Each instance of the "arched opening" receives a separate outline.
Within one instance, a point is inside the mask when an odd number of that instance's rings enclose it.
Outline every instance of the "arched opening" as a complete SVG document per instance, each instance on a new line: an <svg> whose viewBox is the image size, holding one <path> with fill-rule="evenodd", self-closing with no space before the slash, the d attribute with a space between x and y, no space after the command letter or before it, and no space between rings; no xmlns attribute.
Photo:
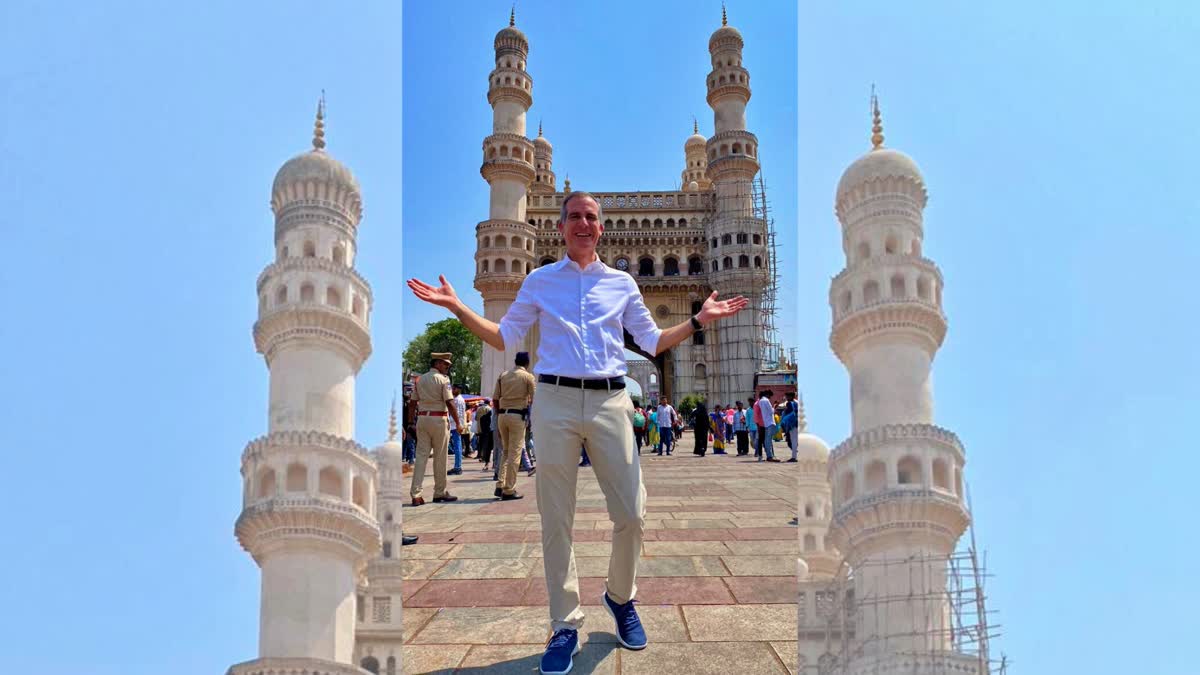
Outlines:
<svg viewBox="0 0 1200 675"><path fill-rule="evenodd" d="M326 304L330 306L340 308L342 307L341 296L338 290L332 287L328 287L326 295Z"/></svg>
<svg viewBox="0 0 1200 675"><path fill-rule="evenodd" d="M356 476L353 480L352 485L352 502L364 510L368 510L368 487L367 482L364 478Z"/></svg>
<svg viewBox="0 0 1200 675"><path fill-rule="evenodd" d="M712 271L715 272L719 271L719 265L718 261L714 259L711 264Z"/></svg>
<svg viewBox="0 0 1200 675"><path fill-rule="evenodd" d="M901 298L905 296L905 280L901 274L895 274L890 281L890 293L892 298Z"/></svg>
<svg viewBox="0 0 1200 675"><path fill-rule="evenodd" d="M730 269L732 266L732 258L726 255L722 260L722 269Z"/></svg>
<svg viewBox="0 0 1200 675"><path fill-rule="evenodd" d="M748 255L740 255L738 259L738 268L750 268L750 259Z"/></svg>
<svg viewBox="0 0 1200 675"><path fill-rule="evenodd" d="M731 148L733 154L742 154L742 147L740 143L734 143Z"/></svg>
<svg viewBox="0 0 1200 675"><path fill-rule="evenodd" d="M644 218L641 222L642 227L647 229L651 227L651 223L649 219L648 218Z"/></svg>
<svg viewBox="0 0 1200 675"><path fill-rule="evenodd" d="M817 550L817 542L816 537L810 533L804 535L803 542L803 551L808 552L812 552Z"/></svg>
<svg viewBox="0 0 1200 675"><path fill-rule="evenodd" d="M544 257L540 260L539 266L544 266L552 264L556 261L550 257Z"/></svg>
<svg viewBox="0 0 1200 675"><path fill-rule="evenodd" d="M962 472L960 468L956 467L955 470L955 494L962 498L963 495L963 489Z"/></svg>
<svg viewBox="0 0 1200 675"><path fill-rule="evenodd" d="M301 287L300 296L301 302L315 302L315 290L313 284L305 282Z"/></svg>
<svg viewBox="0 0 1200 675"><path fill-rule="evenodd" d="M707 379L707 372L706 365L702 363L697 363L694 367L695 387L699 390L706 390Z"/></svg>
<svg viewBox="0 0 1200 675"><path fill-rule="evenodd" d="M678 276L680 272L678 261L675 257L668 257L664 259L663 274L665 276Z"/></svg>
<svg viewBox="0 0 1200 675"><path fill-rule="evenodd" d="M274 496L277 490L277 479L275 470L272 468L266 468L260 471L258 481L258 487L256 495L258 499L268 498Z"/></svg>
<svg viewBox="0 0 1200 675"><path fill-rule="evenodd" d="M747 244L749 239L748 234L744 233L738 233L736 236L736 244Z"/></svg>
<svg viewBox="0 0 1200 675"><path fill-rule="evenodd" d="M885 254L896 254L899 249L899 245L898 238L893 234L889 234L885 241Z"/></svg>
<svg viewBox="0 0 1200 675"><path fill-rule="evenodd" d="M618 219L616 222L616 226L619 228L623 228L627 225L624 219Z"/></svg>
<svg viewBox="0 0 1200 675"><path fill-rule="evenodd" d="M352 313L361 319L365 319L365 307L360 297L354 296L352 303Z"/></svg>
<svg viewBox="0 0 1200 675"><path fill-rule="evenodd" d="M280 286L275 293L275 305L281 305L287 302L288 298L288 291L286 286Z"/></svg>
<svg viewBox="0 0 1200 675"><path fill-rule="evenodd" d="M732 242L732 236L729 234L724 234L721 238L722 245L730 245Z"/></svg>
<svg viewBox="0 0 1200 675"><path fill-rule="evenodd" d="M688 258L688 275L699 275L703 273L703 262L701 256L693 256Z"/></svg>
<svg viewBox="0 0 1200 675"><path fill-rule="evenodd" d="M318 478L318 492L324 494L337 497L341 497L343 493L343 479L341 474L335 467L323 467L319 473Z"/></svg>
<svg viewBox="0 0 1200 675"><path fill-rule="evenodd" d="M762 241L762 236L759 234L752 234L752 240L754 245L761 245Z"/></svg>
<svg viewBox="0 0 1200 675"><path fill-rule="evenodd" d="M387 559L392 557L392 542L386 540L382 542L382 557Z"/></svg>
<svg viewBox="0 0 1200 675"><path fill-rule="evenodd" d="M755 256L754 259L754 267L757 268L761 268L762 266L762 260L761 256Z"/></svg>
<svg viewBox="0 0 1200 675"><path fill-rule="evenodd" d="M497 148L493 146L490 148L488 158L492 160L497 159Z"/></svg>
<svg viewBox="0 0 1200 675"><path fill-rule="evenodd" d="M485 258L481 263L481 273L489 273L489 261Z"/></svg>
<svg viewBox="0 0 1200 675"><path fill-rule="evenodd" d="M360 665L363 669L368 671L376 675L379 675L379 670L380 666L378 660L372 656L367 656L361 660Z"/></svg>
<svg viewBox="0 0 1200 675"><path fill-rule="evenodd" d="M814 517L814 506L810 503L806 503L804 509L804 515L806 518L810 518Z"/></svg>
<svg viewBox="0 0 1200 675"><path fill-rule="evenodd" d="M507 238L503 235L497 235L495 239L495 247L500 248L506 248L508 245Z"/></svg>
<svg viewBox="0 0 1200 675"><path fill-rule="evenodd" d="M279 258L281 260L286 259L289 255L289 248L287 245L283 245L280 251Z"/></svg>
<svg viewBox="0 0 1200 675"><path fill-rule="evenodd" d="M287 492L307 492L307 468L304 464L296 462L288 465L286 473L286 480L285 487Z"/></svg>
<svg viewBox="0 0 1200 675"><path fill-rule="evenodd" d="M490 248L491 244L491 240L490 236L484 235L482 242L482 248Z"/></svg>
<svg viewBox="0 0 1200 675"><path fill-rule="evenodd" d="M712 237L714 238L711 238L711 248L715 250L718 246L718 240L716 237Z"/></svg>
<svg viewBox="0 0 1200 675"><path fill-rule="evenodd" d="M688 223L686 218L681 218L679 221L679 226L682 227L686 227Z"/></svg>
<svg viewBox="0 0 1200 675"><path fill-rule="evenodd" d="M841 300L841 311L844 313L850 311L852 303L852 293L848 290L842 293Z"/></svg>
<svg viewBox="0 0 1200 675"><path fill-rule="evenodd" d="M644 257L639 260L638 267L638 276L654 276L654 262L652 258Z"/></svg>
<svg viewBox="0 0 1200 675"><path fill-rule="evenodd" d="M393 656L389 656L387 660L386 671L386 675L396 675L397 663L397 659Z"/></svg>
<svg viewBox="0 0 1200 675"><path fill-rule="evenodd" d="M897 482L900 484L920 484L922 481L920 462L914 457L910 456L905 456L898 461L897 466Z"/></svg>
<svg viewBox="0 0 1200 675"><path fill-rule="evenodd" d="M950 479L949 467L946 461L940 458L934 460L932 464L932 479L934 487L940 488L948 491L952 490Z"/></svg>
<svg viewBox="0 0 1200 675"><path fill-rule="evenodd" d="M341 265L346 265L346 249L343 245L339 244L333 247L332 252L332 258L334 263Z"/></svg>
<svg viewBox="0 0 1200 675"><path fill-rule="evenodd" d="M526 264L525 262L525 274L527 274L531 273L532 269L532 264L527 262Z"/></svg>
<svg viewBox="0 0 1200 675"><path fill-rule="evenodd" d="M666 222L666 227L671 228L675 226L675 220L672 218L668 218Z"/></svg>
<svg viewBox="0 0 1200 675"><path fill-rule="evenodd" d="M653 223L653 227L660 228L664 225L662 219L655 219Z"/></svg>
<svg viewBox="0 0 1200 675"><path fill-rule="evenodd" d="M303 244L303 257L309 258L316 257L316 252L315 243L311 241L305 241Z"/></svg>
<svg viewBox="0 0 1200 675"><path fill-rule="evenodd" d="M917 288L918 296L923 300L930 300L932 295L931 290L931 286L929 278L925 276L919 276L917 282Z"/></svg>
<svg viewBox="0 0 1200 675"><path fill-rule="evenodd" d="M919 257L922 255L921 250L921 243L919 239L913 238L911 245L911 254Z"/></svg>
<svg viewBox="0 0 1200 675"><path fill-rule="evenodd" d="M841 501L843 502L847 501L855 496L855 474L851 471L847 471L843 473L839 482Z"/></svg>
<svg viewBox="0 0 1200 675"><path fill-rule="evenodd" d="M509 150L507 146L503 145L500 148L500 157L503 158L509 157Z"/></svg>
<svg viewBox="0 0 1200 675"><path fill-rule="evenodd" d="M606 219L603 226L606 228L611 228L613 225L613 221L610 219Z"/></svg>
<svg viewBox="0 0 1200 675"><path fill-rule="evenodd" d="M881 460L875 460L868 465L865 478L865 489L868 491L879 491L886 488L887 480L887 471L886 464Z"/></svg>
<svg viewBox="0 0 1200 675"><path fill-rule="evenodd" d="M870 280L865 283L863 293L864 303L871 303L879 300L880 296L880 288L878 282L874 280Z"/></svg>
<svg viewBox="0 0 1200 675"><path fill-rule="evenodd" d="M870 256L870 247L869 243L865 241L862 241L857 244L857 256L856 261L860 262L869 258Z"/></svg>
<svg viewBox="0 0 1200 675"><path fill-rule="evenodd" d="M517 259L513 259L510 265L510 269L512 274L519 274L522 272L523 268L521 261Z"/></svg>
<svg viewBox="0 0 1200 675"><path fill-rule="evenodd" d="M494 274L507 274L507 262L503 259L496 259L494 267Z"/></svg>

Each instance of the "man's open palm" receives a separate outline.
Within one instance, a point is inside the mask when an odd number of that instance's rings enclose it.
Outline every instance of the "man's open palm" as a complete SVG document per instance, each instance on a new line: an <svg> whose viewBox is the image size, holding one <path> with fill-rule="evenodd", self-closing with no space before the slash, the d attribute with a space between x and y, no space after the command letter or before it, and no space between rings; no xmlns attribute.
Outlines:
<svg viewBox="0 0 1200 675"><path fill-rule="evenodd" d="M459 302L455 291L443 275L439 275L440 287L435 287L414 278L408 280L407 285L420 300L449 309L454 308Z"/></svg>
<svg viewBox="0 0 1200 675"><path fill-rule="evenodd" d="M738 296L725 300L717 300L718 293L714 291L704 303L698 315L698 319L702 324L732 316L748 306L748 300L742 296Z"/></svg>

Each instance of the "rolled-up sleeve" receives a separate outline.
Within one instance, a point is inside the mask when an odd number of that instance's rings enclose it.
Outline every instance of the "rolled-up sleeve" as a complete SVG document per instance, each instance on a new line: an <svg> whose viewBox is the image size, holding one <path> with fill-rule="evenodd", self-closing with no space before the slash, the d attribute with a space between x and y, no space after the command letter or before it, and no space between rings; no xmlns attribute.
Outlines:
<svg viewBox="0 0 1200 675"><path fill-rule="evenodd" d="M636 344L649 354L656 355L659 339L663 331L657 325L645 304L641 292L631 278L628 283L630 288L628 301L622 316L622 322L624 329L630 333Z"/></svg>
<svg viewBox="0 0 1200 675"><path fill-rule="evenodd" d="M506 349L510 349L519 344L536 320L539 312L528 283L523 283L515 300L499 323L499 330Z"/></svg>

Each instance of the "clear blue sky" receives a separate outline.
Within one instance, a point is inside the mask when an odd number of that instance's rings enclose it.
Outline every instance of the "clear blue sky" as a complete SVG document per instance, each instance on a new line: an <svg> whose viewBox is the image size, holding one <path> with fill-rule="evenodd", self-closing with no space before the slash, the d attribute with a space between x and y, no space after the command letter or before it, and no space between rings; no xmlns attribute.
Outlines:
<svg viewBox="0 0 1200 675"><path fill-rule="evenodd" d="M402 30L399 3L368 3L352 11L322 3L24 3L0 7L0 205L8 254L0 273L8 313L0 328L4 354L0 441L6 461L3 633L11 671L111 675L218 672L257 653L259 572L231 535L240 504L239 453L266 428L266 370L251 341L256 276L272 257L271 180L280 163L308 147L315 98L327 90L329 150L357 173L366 203L357 267L374 285L374 353L358 382L358 441L380 442L405 340L438 315L401 312L404 276L450 271L460 290L469 291L473 225L486 214L487 187L477 173L480 143L491 125L483 88L494 32L505 23L507 3L459 3L452 20L410 7ZM1197 321L1190 291L1200 258L1195 79L1200 10L1183 2L1135 11L1129 3L904 4L843 2L787 8L773 21L759 2L730 5L730 22L743 30L755 90L747 121L759 138L778 227L794 226L789 289L795 302L787 342L796 345L812 431L837 444L849 430L848 377L828 349L828 281L843 265L832 194L842 169L868 148L870 82L879 85L888 145L907 151L921 164L929 187L925 251L945 272L950 333L934 367L938 422L964 438L980 543L989 552L991 601L1018 673L1179 673L1195 669L1189 649L1197 602L1191 495L1200 465L1186 422L1200 407ZM608 3L603 10L522 1L517 22L531 36L535 107L555 148L556 170L579 187L665 189L677 178L692 113L712 133L701 87L719 4ZM433 231L449 240L440 250L428 246Z"/></svg>

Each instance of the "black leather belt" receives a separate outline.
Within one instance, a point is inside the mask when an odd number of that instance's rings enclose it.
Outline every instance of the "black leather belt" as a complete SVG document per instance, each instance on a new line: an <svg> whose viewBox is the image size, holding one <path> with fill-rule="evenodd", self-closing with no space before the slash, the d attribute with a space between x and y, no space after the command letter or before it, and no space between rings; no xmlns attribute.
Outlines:
<svg viewBox="0 0 1200 675"><path fill-rule="evenodd" d="M512 414L519 415L524 417L525 413L524 409L504 409L499 412L502 414Z"/></svg>
<svg viewBox="0 0 1200 675"><path fill-rule="evenodd" d="M538 381L545 384L592 390L620 390L626 387L624 377L619 376L610 378L592 379L580 379L561 376L543 374L538 376Z"/></svg>

